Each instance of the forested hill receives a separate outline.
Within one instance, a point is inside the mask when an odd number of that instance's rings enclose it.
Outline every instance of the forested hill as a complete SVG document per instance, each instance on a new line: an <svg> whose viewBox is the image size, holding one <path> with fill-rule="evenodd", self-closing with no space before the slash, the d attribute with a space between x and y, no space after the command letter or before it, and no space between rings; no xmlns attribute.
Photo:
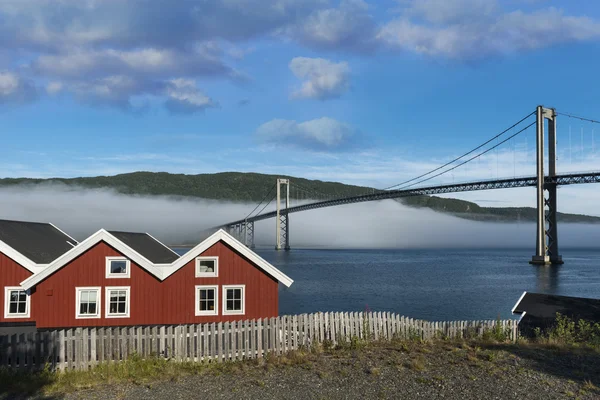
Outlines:
<svg viewBox="0 0 600 400"><path fill-rule="evenodd" d="M250 173L227 172L221 173L192 175L146 172L136 172L111 176L86 177L78 178L56 178L48 179L12 178L0 179L0 187L7 187L25 184L35 185L53 183L89 188L110 188L124 194L189 196L209 199L250 202L259 202L273 187L277 177L291 179L296 186L304 190L291 190L291 198L306 199L312 193L338 197L343 197L371 193L376 189L339 183L293 177ZM494 208L482 207L474 203L460 200L430 196L406 197L401 200L404 204L415 207L423 207L469 219L491 221L535 221L535 208ZM559 214L559 220L566 222L600 223L600 217L571 214ZM312 199L319 196L313 194Z"/></svg>

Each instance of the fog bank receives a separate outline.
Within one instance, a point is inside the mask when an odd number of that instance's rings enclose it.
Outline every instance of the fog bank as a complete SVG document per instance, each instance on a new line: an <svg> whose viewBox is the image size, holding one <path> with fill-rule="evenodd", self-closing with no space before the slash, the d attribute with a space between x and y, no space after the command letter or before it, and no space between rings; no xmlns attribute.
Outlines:
<svg viewBox="0 0 600 400"><path fill-rule="evenodd" d="M121 194L109 189L87 189L58 184L24 185L0 189L0 219L51 222L80 240L99 229L147 232L168 244L197 243L202 237L205 229L230 221L244 218L256 205L191 198L161 196L137 196ZM290 214L290 235L292 247L365 248L433 248L516 247L533 248L535 237L534 223L488 223L465 220L426 209L409 208L393 200L348 205ZM559 237L561 247L599 247L600 225L560 224ZM257 245L273 245L275 241L275 219L257 222L255 228Z"/></svg>

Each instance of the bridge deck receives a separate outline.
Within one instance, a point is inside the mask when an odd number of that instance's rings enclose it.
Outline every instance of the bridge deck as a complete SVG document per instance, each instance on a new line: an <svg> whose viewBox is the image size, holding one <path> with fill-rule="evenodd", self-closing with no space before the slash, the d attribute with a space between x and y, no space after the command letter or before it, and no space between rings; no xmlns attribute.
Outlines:
<svg viewBox="0 0 600 400"><path fill-rule="evenodd" d="M523 187L535 187L537 183L537 177L522 177L497 180L492 180L444 185L407 189L380 191L375 193L364 195L341 198L317 202L296 206L281 210L281 213L291 213L346 204L406 197L422 195L430 195L484 190L501 189ZM546 177L545 182L550 184L555 183L561 186L577 184L600 183L600 172L589 172L585 173L563 174L552 178ZM245 222L253 222L276 217L276 211L264 213L244 220L239 220L224 224L221 226L228 226L238 224Z"/></svg>

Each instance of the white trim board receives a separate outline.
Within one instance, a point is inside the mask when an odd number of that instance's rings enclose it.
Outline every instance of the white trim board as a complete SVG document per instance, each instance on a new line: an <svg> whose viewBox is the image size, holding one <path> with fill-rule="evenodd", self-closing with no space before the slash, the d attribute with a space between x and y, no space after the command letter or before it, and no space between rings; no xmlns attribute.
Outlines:
<svg viewBox="0 0 600 400"><path fill-rule="evenodd" d="M154 240L160 244L174 254L179 258L181 256L177 253L172 249L157 239L148 233L146 232L144 233Z"/></svg>
<svg viewBox="0 0 600 400"><path fill-rule="evenodd" d="M0 252L2 253L26 269L35 274L39 269L36 264L31 260L4 242L0 240Z"/></svg>
<svg viewBox="0 0 600 400"><path fill-rule="evenodd" d="M523 293L515 304L511 310L511 313L514 314L515 314L515 310L524 297L527 293L527 291L524 291Z"/></svg>
<svg viewBox="0 0 600 400"><path fill-rule="evenodd" d="M27 291L97 244L103 241L114 248L122 254L160 280L163 281L219 241L223 241L265 272L287 287L291 286L293 280L244 245L232 236L221 229L200 243L181 257L170 264L155 264L105 230L101 229L55 260L45 268L35 271L33 275L21 282L21 286Z"/></svg>
<svg viewBox="0 0 600 400"><path fill-rule="evenodd" d="M61 229L52 223L49 223L50 225L66 236L71 239L74 243L74 244L71 243L67 241L72 247L76 246L79 242L71 236L69 235Z"/></svg>

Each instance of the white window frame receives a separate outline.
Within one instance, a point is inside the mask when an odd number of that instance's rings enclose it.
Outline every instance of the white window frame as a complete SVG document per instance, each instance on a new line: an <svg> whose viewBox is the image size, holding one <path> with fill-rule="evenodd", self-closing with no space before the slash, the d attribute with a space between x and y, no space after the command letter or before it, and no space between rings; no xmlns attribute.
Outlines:
<svg viewBox="0 0 600 400"><path fill-rule="evenodd" d="M101 298L101 287L76 287L76 299L75 304L76 308L75 313L75 319L97 319L101 318L101 309L102 305ZM81 291L97 291L97 314L95 315L84 314L80 314L80 297Z"/></svg>
<svg viewBox="0 0 600 400"><path fill-rule="evenodd" d="M30 318L30 292L22 289L24 288L17 286L12 286L10 287L5 287L5 297L4 318ZM26 309L25 313L21 314L10 314L9 312L10 296L10 292L15 290L20 291L26 291Z"/></svg>
<svg viewBox="0 0 600 400"><path fill-rule="evenodd" d="M119 256L111 256L106 258L106 278L122 278L120 279L130 278L131 266L131 262L128 258ZM126 274L121 274L111 273L111 261L126 261Z"/></svg>
<svg viewBox="0 0 600 400"><path fill-rule="evenodd" d="M245 298L246 292L244 283L239 285L222 285L222 315L245 315ZM227 289L241 289L242 296L241 301L241 310L229 311L227 309Z"/></svg>
<svg viewBox="0 0 600 400"><path fill-rule="evenodd" d="M130 318L130 310L131 306L130 301L130 286L113 286L109 287L105 287L105 318ZM110 292L114 290L122 290L126 291L126 314L110 314Z"/></svg>
<svg viewBox="0 0 600 400"><path fill-rule="evenodd" d="M199 256L201 257L196 257L195 262L195 277L199 278L204 277L218 277L218 257L214 256ZM200 261L214 261L214 272L200 272L199 269L200 265Z"/></svg>
<svg viewBox="0 0 600 400"><path fill-rule="evenodd" d="M219 294L218 285L195 285L195 316L215 316L219 315L218 312L219 301L218 300ZM214 290L215 296L214 300L215 306L215 310L200 310L200 296L199 294L200 290L206 290L210 289Z"/></svg>

